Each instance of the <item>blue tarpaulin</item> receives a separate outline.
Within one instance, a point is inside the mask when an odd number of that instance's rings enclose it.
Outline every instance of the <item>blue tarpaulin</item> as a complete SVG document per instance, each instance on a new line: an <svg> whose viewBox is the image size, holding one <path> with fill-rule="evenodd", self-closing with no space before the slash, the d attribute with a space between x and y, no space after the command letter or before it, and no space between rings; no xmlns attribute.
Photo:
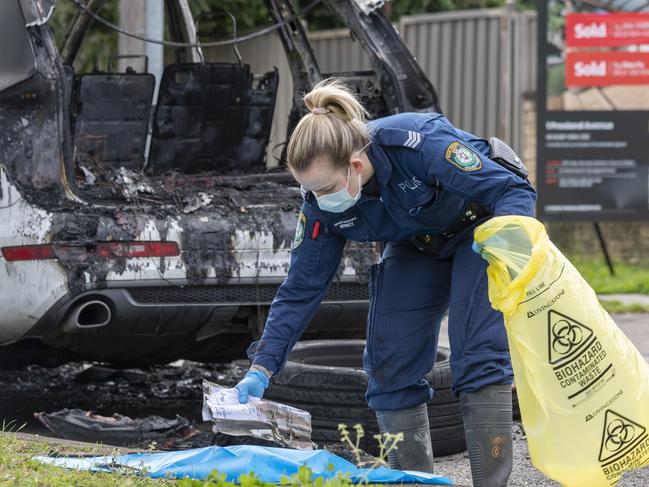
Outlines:
<svg viewBox="0 0 649 487"><path fill-rule="evenodd" d="M136 453L117 456L85 457L54 457L38 456L36 460L53 465L77 469L108 472L127 469L153 477L166 477L204 479L214 470L226 475L228 481L236 482L241 474L254 472L260 480L270 483L279 483L283 475L290 476L296 473L301 466L305 465L311 469L314 477L332 478L338 473L348 474L353 483L414 483L438 485L453 485L452 481L445 477L425 473L395 470L383 467L371 469L362 469L338 456L324 450L308 451L269 447L241 445L225 447L214 446L180 451L153 453Z"/></svg>

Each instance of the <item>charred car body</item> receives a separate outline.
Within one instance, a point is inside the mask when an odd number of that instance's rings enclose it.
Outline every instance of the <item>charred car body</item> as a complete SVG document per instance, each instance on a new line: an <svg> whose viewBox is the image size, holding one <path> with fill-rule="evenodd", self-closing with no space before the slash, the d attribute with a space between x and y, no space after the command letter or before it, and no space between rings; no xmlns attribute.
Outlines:
<svg viewBox="0 0 649 487"><path fill-rule="evenodd" d="M278 83L278 71L253 74L247 64L203 62L187 0L165 0L170 40L184 45L173 49L174 62L164 68L157 99L153 99L155 79L150 73L124 72L75 73L72 66L94 14L99 13L104 0L88 0L79 11L59 51L47 23L55 0L9 0L3 5L0 21L0 104L0 344L7 345L28 339L100 360L131 364L169 361L181 357L203 360L228 360L241 356L251 339L259 335L276 289L286 276L301 193L287 172L266 170L265 157ZM373 71L344 73L375 117L403 111L439 111L436 93L388 20L370 2L359 0L327 0L371 58ZM367 305L366 270L378 256L376 245L348 243L337 277L305 336L312 338L363 337ZM286 52L296 95L287 125L289 134L303 112L299 95L327 75L321 73L295 9L288 0L266 0Z"/></svg>

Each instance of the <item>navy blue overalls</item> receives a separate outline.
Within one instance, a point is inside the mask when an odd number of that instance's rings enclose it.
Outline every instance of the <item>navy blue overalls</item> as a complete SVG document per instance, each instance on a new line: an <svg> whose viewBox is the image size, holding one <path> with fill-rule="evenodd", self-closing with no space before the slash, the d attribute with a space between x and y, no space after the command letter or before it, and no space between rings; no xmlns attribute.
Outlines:
<svg viewBox="0 0 649 487"><path fill-rule="evenodd" d="M321 211L312 192L305 193L287 277L274 299L261 339L251 345L248 352L253 362L275 372L282 368L290 351L311 319L338 269L346 240L387 242L381 262L370 269L370 301L364 367L370 378L366 396L370 407L377 410L395 410L413 407L431 399L433 392L424 377L434 365L441 320L445 311L449 310L449 333L454 393L473 392L487 385L512 383L513 377L502 314L491 308L487 293L486 262L471 249L473 228L490 215L533 215L536 193L529 183L490 159L488 142L455 127L442 115L435 113L403 113L368 122L372 141L367 152L379 187L374 195L363 193L359 201L343 214ZM482 205L487 214L446 240L436 256L419 250L409 242L416 235L440 235L462 217L469 206Z"/></svg>

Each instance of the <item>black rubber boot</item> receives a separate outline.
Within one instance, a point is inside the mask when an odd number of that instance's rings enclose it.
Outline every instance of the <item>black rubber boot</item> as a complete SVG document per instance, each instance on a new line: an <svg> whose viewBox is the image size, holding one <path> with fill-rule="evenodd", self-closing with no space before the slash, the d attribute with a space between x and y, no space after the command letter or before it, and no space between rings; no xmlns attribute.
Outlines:
<svg viewBox="0 0 649 487"><path fill-rule="evenodd" d="M413 408L391 411L375 411L381 433L391 433L396 434L400 432L404 433L404 440L398 443L398 448L387 455L390 468L405 470L411 470L433 473L433 455L427 407L425 403Z"/></svg>
<svg viewBox="0 0 649 487"><path fill-rule="evenodd" d="M462 412L464 420L466 441L469 455L474 487L505 487L512 471L513 459L512 420L512 400L511 385L490 385L472 393L462 393L460 397Z"/></svg>

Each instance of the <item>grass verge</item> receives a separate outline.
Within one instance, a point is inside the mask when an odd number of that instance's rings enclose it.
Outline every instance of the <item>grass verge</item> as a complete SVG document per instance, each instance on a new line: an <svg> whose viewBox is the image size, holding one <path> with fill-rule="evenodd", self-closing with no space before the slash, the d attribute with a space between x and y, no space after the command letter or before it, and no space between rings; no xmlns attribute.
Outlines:
<svg viewBox="0 0 649 487"><path fill-rule="evenodd" d="M602 306L609 314L618 313L649 313L649 305L642 304L638 303L633 303L629 304L620 302L621 301L613 300L599 299Z"/></svg>
<svg viewBox="0 0 649 487"><path fill-rule="evenodd" d="M568 256L569 260L577 269L597 294L623 294L632 293L645 294L649 295L649 265L614 264L616 275L611 276L604 260L587 259L579 256Z"/></svg>
<svg viewBox="0 0 649 487"><path fill-rule="evenodd" d="M53 446L44 442L23 440L10 433L2 433L0 437L0 485L61 487L74 485L78 487L95 486L132 486L136 487L170 485L177 485L174 480L154 479L116 473L111 474L98 472L77 471L49 465L35 461L31 457L39 455L106 455L106 448L99 445L95 447L75 447L73 451L69 448Z"/></svg>
<svg viewBox="0 0 649 487"><path fill-rule="evenodd" d="M177 480L170 478L157 479L141 476L136 476L132 470L116 471L112 473L80 471L45 464L32 459L37 455L55 456L78 455L86 456L119 455L124 453L102 445L80 446L54 446L44 441L20 439L14 433L0 432L0 486L29 486L66 487L72 485L76 487L97 486L131 486L136 487L170 485L181 487L274 487L276 485L263 482L253 473L240 475L237 484L227 481L225 475L214 470L205 481L186 478ZM280 483L286 487L354 487L347 474L338 473L333 477L325 479L321 476L314 478L312 470L303 465L296 474L289 476L283 476ZM329 465L329 471L333 473L333 465ZM376 487L368 483L365 487Z"/></svg>

